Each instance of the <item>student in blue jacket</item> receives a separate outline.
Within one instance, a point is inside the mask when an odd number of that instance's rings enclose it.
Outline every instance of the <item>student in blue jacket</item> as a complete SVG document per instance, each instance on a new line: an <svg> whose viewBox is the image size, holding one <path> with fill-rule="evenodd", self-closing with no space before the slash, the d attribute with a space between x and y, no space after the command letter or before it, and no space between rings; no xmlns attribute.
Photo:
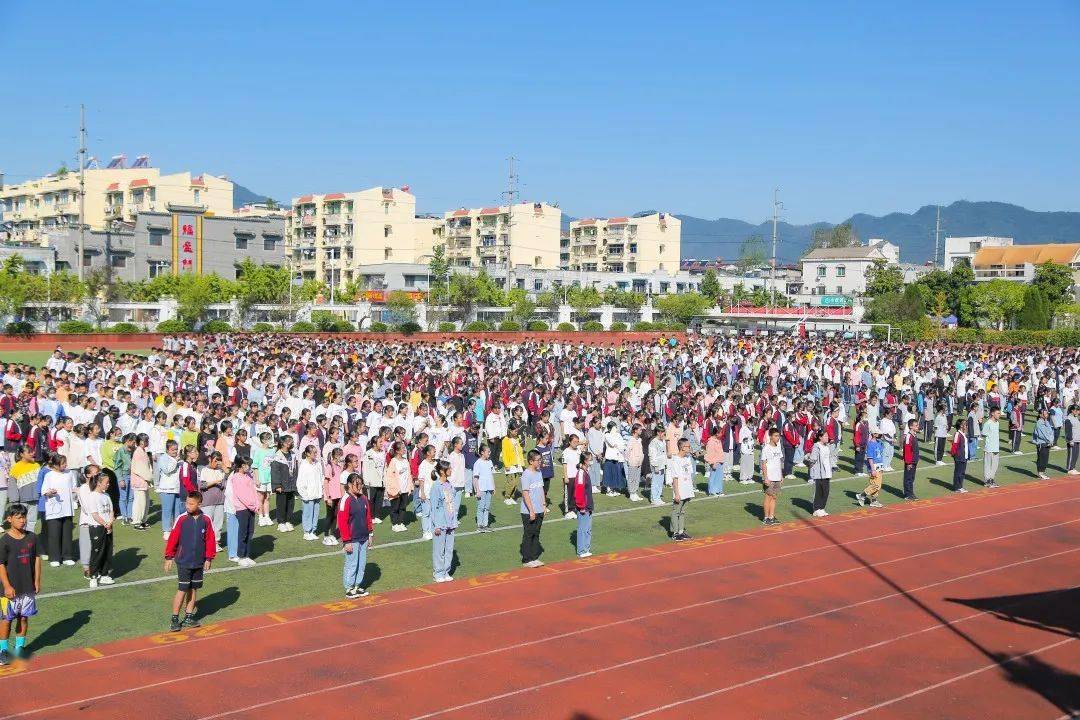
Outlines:
<svg viewBox="0 0 1080 720"><path fill-rule="evenodd" d="M432 473L433 484L430 495L431 515L434 536L432 548L433 576L436 582L451 582L453 578L450 573L454 549L454 539L458 521L454 499L455 491L450 482L451 467L449 462L440 460Z"/></svg>

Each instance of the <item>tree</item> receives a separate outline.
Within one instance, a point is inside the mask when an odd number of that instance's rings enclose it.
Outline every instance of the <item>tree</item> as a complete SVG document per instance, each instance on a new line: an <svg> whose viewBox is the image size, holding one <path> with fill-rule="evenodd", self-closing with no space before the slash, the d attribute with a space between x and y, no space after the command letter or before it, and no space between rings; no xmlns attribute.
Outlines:
<svg viewBox="0 0 1080 720"><path fill-rule="evenodd" d="M889 265L878 259L866 273L866 289L865 294L870 297L875 297L883 295L900 293L904 288L903 272L899 267Z"/></svg>
<svg viewBox="0 0 1080 720"><path fill-rule="evenodd" d="M684 293L668 295L659 298L656 304L661 316L667 320L687 325L695 318L705 313L709 308L713 307L713 302L703 294L695 293Z"/></svg>
<svg viewBox="0 0 1080 720"><path fill-rule="evenodd" d="M439 245L435 247L429 263L430 280L429 285L429 296L433 302L446 302L446 298L450 269L445 253L445 246Z"/></svg>
<svg viewBox="0 0 1080 720"><path fill-rule="evenodd" d="M817 228L813 231L810 245L808 250L823 248L837 248L854 247L859 245L858 239L850 222L847 222L831 228L825 227Z"/></svg>
<svg viewBox="0 0 1080 720"><path fill-rule="evenodd" d="M1033 283L1025 287L1023 307L1018 315L1017 324L1020 329L1035 330L1044 330L1049 328L1050 320L1050 313L1048 303L1041 289Z"/></svg>
<svg viewBox="0 0 1080 720"><path fill-rule="evenodd" d="M294 288L293 293L294 302L311 302L320 294L325 295L328 291L327 286L323 283L314 279L304 279L300 285Z"/></svg>
<svg viewBox="0 0 1080 720"><path fill-rule="evenodd" d="M708 269L703 275L700 288L702 294L710 299L714 304L718 301L722 294L722 290L714 270Z"/></svg>
<svg viewBox="0 0 1080 720"><path fill-rule="evenodd" d="M399 326L408 323L416 323L418 318L417 305L416 301L407 293L403 291L397 290L388 293L385 302L385 307L391 319L392 324Z"/></svg>
<svg viewBox="0 0 1080 720"><path fill-rule="evenodd" d="M985 321L1000 330L1017 315L1023 307L1025 290L1022 284L1002 279L997 279L976 284L964 298L964 316L977 323Z"/></svg>
<svg viewBox="0 0 1080 720"><path fill-rule="evenodd" d="M620 289L614 286L607 286L602 294L603 302L613 306L634 311L639 310L644 304L646 299L644 294L636 292Z"/></svg>
<svg viewBox="0 0 1080 720"><path fill-rule="evenodd" d="M518 322L522 327L526 326L533 317L537 304L531 300L525 291L519 288L515 288L507 293L507 300L510 307L510 311L508 319Z"/></svg>
<svg viewBox="0 0 1080 720"><path fill-rule="evenodd" d="M1047 262L1036 266L1033 285L1042 292L1049 306L1051 317L1062 304L1068 300L1073 282L1072 270L1068 266L1051 262Z"/></svg>
<svg viewBox="0 0 1080 720"><path fill-rule="evenodd" d="M277 202L271 197L267 197L265 200L266 209L271 210L275 210L279 207Z"/></svg>
<svg viewBox="0 0 1080 720"><path fill-rule="evenodd" d="M767 256L764 238L758 234L752 234L743 240L740 246L740 253L736 263L740 270L743 272L760 267L765 264Z"/></svg>
<svg viewBox="0 0 1080 720"><path fill-rule="evenodd" d="M570 288L567 294L567 302L575 310L575 317L578 322L584 322L592 311L603 303L602 295L594 287L583 288L575 286Z"/></svg>
<svg viewBox="0 0 1080 720"><path fill-rule="evenodd" d="M238 267L239 277L236 284L236 297L241 318L245 319L255 304L281 305L287 302L289 289L290 275L288 269L254 263L250 258L245 258Z"/></svg>

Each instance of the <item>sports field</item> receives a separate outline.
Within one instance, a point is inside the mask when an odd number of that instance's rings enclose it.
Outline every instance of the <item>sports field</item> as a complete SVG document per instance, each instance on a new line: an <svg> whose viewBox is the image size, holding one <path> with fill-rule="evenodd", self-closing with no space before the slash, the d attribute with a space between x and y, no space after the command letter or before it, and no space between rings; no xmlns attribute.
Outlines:
<svg viewBox="0 0 1080 720"><path fill-rule="evenodd" d="M356 713L378 718L761 718L1064 718L1077 709L1076 680L1080 667L1076 612L1080 579L1080 479L1063 478L794 522L562 562L534 571L516 570L274 613L55 654L13 668L0 679L4 718L113 718L141 714L156 718L260 718L333 717ZM280 575L279 593L293 598L304 580Z"/></svg>
<svg viewBox="0 0 1080 720"><path fill-rule="evenodd" d="M52 354L52 351L44 350L29 350L25 351L0 351L0 363L13 363L26 364L38 368L42 367ZM136 349L119 351L125 354L148 355L150 351L147 347L142 349Z"/></svg>
<svg viewBox="0 0 1080 720"><path fill-rule="evenodd" d="M77 567L45 568L41 611L30 634L29 649L38 654L157 632L168 627L168 604L175 589L175 574L162 570L163 541L159 524L144 532L117 525L115 565L117 585L90 590ZM273 527L256 527L253 556L258 566L241 570L222 557L208 576L198 613L208 622L340 599L341 550L302 540L300 531L282 534ZM431 544L420 539L420 528L411 518L407 532L391 533L388 522L377 526L364 583L374 594L431 583ZM495 502L496 532L482 535L475 532L475 500L465 499L466 514L456 544L455 577L462 579L519 568L520 520L517 509ZM599 554L664 543L670 509L597 495L593 551ZM727 484L725 498L699 497L690 504L687 532L697 536L745 530L760 525L760 485ZM575 558L574 539L575 523L552 515L542 528L546 562ZM806 468L798 468L799 480L786 482L777 517L788 523L809 514L813 488L804 482ZM915 490L921 499L950 494L952 465L935 466L925 447ZM827 509L836 515L858 509L852 497L864 485L864 479L851 477L850 458L843 458ZM1002 486L1033 481L1035 477L1033 448L1025 439L1022 456L1004 455L998 479ZM881 500L888 504L901 502L899 470L887 475ZM1063 472L1064 452L1052 452L1050 474ZM981 477L981 461L970 462L969 478ZM156 506L150 520L160 522Z"/></svg>

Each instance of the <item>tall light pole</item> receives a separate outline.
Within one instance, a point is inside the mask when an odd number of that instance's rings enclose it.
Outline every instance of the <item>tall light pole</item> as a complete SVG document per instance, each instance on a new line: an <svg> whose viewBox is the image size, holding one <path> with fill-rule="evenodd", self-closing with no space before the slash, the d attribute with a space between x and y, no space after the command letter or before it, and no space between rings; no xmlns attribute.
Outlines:
<svg viewBox="0 0 1080 720"><path fill-rule="evenodd" d="M513 155L508 158L509 167L508 182L508 189L504 193L506 197L508 206L505 250L506 248L506 289L508 293L512 288L511 236L511 232L513 221L513 208L519 193L517 189L517 182L518 178L514 170L514 164L516 159Z"/></svg>
<svg viewBox="0 0 1080 720"><path fill-rule="evenodd" d="M778 187L774 189L774 196L772 226L772 255L770 279L771 291L771 307L776 308L776 276L777 256L778 228L779 212L783 205L778 199L779 189Z"/></svg>
<svg viewBox="0 0 1080 720"><path fill-rule="evenodd" d="M79 235L77 269L77 277L79 281L83 281L83 272L85 245L85 173L87 148L86 143L85 105L80 104L80 137L79 160Z"/></svg>

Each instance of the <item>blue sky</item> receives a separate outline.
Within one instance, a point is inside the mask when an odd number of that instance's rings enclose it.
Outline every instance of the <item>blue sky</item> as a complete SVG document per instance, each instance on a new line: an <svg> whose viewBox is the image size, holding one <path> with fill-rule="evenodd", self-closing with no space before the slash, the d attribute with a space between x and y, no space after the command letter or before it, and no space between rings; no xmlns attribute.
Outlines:
<svg viewBox="0 0 1080 720"><path fill-rule="evenodd" d="M423 211L492 204L506 185L506 156L516 155L524 198L551 201L575 216L620 214L652 208L700 216L762 220L771 213L772 187L780 185L788 221L842 220L854 212L882 213L960 199L1009 201L1039 210L1080 210L1080 3L1075 0L906 2L501 2L316 2L61 3L9 0L0 3L0 40L7 66L0 122L0 166L14 182L73 161L79 102L87 104L91 155L147 154L166 171L213 171L282 201L296 194L410 184Z"/></svg>

